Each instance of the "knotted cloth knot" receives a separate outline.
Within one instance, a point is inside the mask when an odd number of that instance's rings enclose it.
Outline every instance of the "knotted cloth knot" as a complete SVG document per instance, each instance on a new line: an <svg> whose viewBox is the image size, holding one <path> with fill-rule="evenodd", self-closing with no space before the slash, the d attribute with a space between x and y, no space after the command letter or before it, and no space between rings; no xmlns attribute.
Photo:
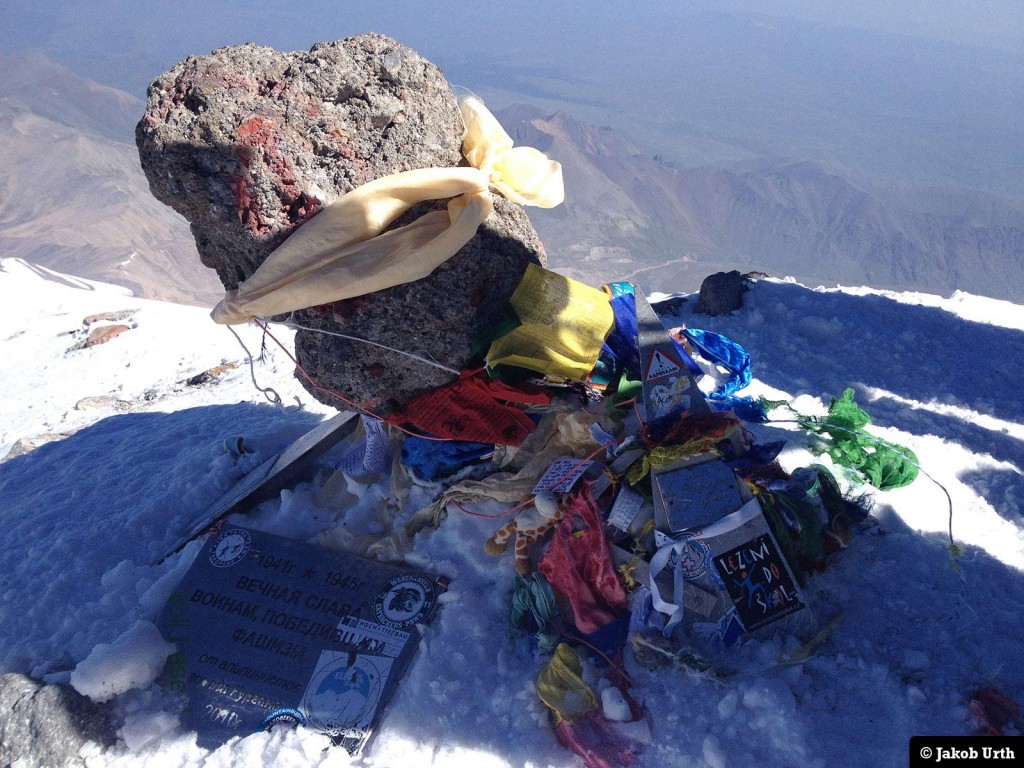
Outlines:
<svg viewBox="0 0 1024 768"><path fill-rule="evenodd" d="M565 199L560 165L532 147L517 147L478 97L461 98L459 105L465 126L462 152L471 167L427 168L392 174L367 183L346 194L294 231L237 290L230 290L212 312L213 320L224 325L242 323L259 316L271 316L354 297L424 278L468 243L493 209L491 188L514 203L549 208ZM450 198L446 211L427 213L406 226L384 232L392 221L420 202Z"/></svg>

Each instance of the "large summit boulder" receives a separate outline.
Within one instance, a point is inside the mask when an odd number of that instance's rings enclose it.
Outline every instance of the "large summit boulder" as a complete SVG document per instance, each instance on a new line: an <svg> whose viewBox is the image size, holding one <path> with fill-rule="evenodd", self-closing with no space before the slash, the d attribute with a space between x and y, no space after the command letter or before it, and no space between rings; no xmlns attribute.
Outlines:
<svg viewBox="0 0 1024 768"><path fill-rule="evenodd" d="M156 79L149 88L146 113L135 130L140 159L154 195L189 220L202 262L216 271L227 290L247 279L291 232L340 196L362 184L398 171L464 165L460 152L463 127L455 97L439 69L412 50L384 36L373 34L314 45L308 52L281 52L251 44L221 48L206 56L190 57ZM294 313L294 322L311 330L298 330L295 344L299 363L317 385L299 376L314 398L344 410L353 404L385 417L414 396L452 380L470 362L472 337L502 310L529 263L543 263L543 248L522 208L496 196L494 211L467 245L425 279L347 300ZM445 203L441 202L414 207L396 226ZM406 357L393 350L407 351L444 367ZM345 336L377 343L377 347Z"/></svg>

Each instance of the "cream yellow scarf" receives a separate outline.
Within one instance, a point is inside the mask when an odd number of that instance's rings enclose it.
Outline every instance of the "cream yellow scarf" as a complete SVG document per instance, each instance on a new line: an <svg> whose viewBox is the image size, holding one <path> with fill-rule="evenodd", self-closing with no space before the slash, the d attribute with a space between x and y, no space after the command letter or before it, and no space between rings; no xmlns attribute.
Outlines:
<svg viewBox="0 0 1024 768"><path fill-rule="evenodd" d="M466 97L459 104L465 126L462 153L472 167L430 168L392 174L363 185L339 198L291 234L237 290L229 291L211 314L218 324L244 323L255 317L278 315L356 296L424 278L468 243L493 209L491 188L515 203L549 208L560 204L564 197L561 166L532 147L517 147L478 97ZM426 214L406 226L384 233L387 226L412 206L423 201L451 198L446 210Z"/></svg>

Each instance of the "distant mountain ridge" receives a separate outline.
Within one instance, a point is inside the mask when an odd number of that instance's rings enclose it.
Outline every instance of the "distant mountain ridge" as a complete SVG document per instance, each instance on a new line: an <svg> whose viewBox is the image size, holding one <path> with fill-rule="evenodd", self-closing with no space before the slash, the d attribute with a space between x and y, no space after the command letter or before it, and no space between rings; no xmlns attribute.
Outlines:
<svg viewBox="0 0 1024 768"><path fill-rule="evenodd" d="M970 190L945 190L905 184L883 185L819 163L770 160L749 161L722 168L681 168L649 154L624 133L583 123L563 112L546 113L532 106L516 105L496 113L518 144L537 147L563 163L567 201L553 210L529 209L529 215L544 242L553 268L589 284L631 279L647 289L696 290L704 276L717 270L758 270L811 283L862 285L948 294L956 290L1024 302L1024 201ZM223 295L214 273L201 265L186 221L153 198L139 166L133 131L144 104L129 94L85 80L39 54L0 54L0 221L0 253L66 272L130 287L142 296L210 305Z"/></svg>
<svg viewBox="0 0 1024 768"><path fill-rule="evenodd" d="M24 105L39 117L118 141L133 133L141 103L139 99L123 91L82 78L40 53L28 51L20 53L0 53L0 99Z"/></svg>
<svg viewBox="0 0 1024 768"><path fill-rule="evenodd" d="M715 269L756 269L805 281L919 290L942 294L957 290L1019 301L1024 294L1024 202L988 193L879 183L813 162L751 161L725 168L680 168L644 153L617 131L583 124L561 112L546 116L519 105L497 113L517 143L535 145L563 163L567 201L561 208L529 213L549 250L552 265L590 282L625 278L695 288L691 281Z"/></svg>
<svg viewBox="0 0 1024 768"><path fill-rule="evenodd" d="M134 141L134 126L144 110L140 100L128 94L84 79L39 54L4 54L0 55L0 165L0 256L21 258L60 271L126 286L143 297L209 305L223 294L214 274L200 264L186 221L152 197L140 167Z"/></svg>

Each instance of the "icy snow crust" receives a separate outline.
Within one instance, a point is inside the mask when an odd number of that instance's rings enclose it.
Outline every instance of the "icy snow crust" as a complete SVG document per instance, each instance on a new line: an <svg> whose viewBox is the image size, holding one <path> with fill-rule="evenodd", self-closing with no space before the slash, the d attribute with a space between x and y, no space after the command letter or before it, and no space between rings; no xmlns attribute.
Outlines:
<svg viewBox="0 0 1024 768"><path fill-rule="evenodd" d="M453 511L439 529L418 534L408 561L451 578L451 589L365 755L357 761L306 730L254 734L207 753L179 724L174 702L152 683L167 652L151 625L199 546L196 542L161 564L153 564L202 511L242 475L330 414L301 391L286 355L271 346L255 369L260 385L274 387L288 404L300 395L306 408L289 414L268 404L253 388L244 355L233 337L199 309L140 300L116 288L62 276L10 259L0 262L0 346L5 374L0 414L0 456L21 438L74 433L0 464L0 669L80 685L97 700L110 696L120 742L110 751L86 750L88 766L562 766L582 764L556 743L532 682L548 656L508 632L506 617L513 572L511 556L486 556L482 544L499 523ZM788 399L802 413L821 413L849 385L874 419L873 433L914 449L927 472L947 487L955 503L954 534L966 550L955 569L946 545L947 509L944 493L924 476L906 489L874 496L881 533L857 537L832 567L811 579L806 590L821 623L843 615L831 637L803 664L778 664L790 641L752 642L720 659L741 673L729 683L672 671L649 672L629 661L628 669L648 713L651 740L637 762L641 766L904 766L911 735L972 733L967 703L974 688L992 684L1019 701L1024 690L1020 619L1024 612L1024 428L1018 387L1024 378L1024 308L958 293L951 298L855 289L812 289L790 282L764 280L746 293L744 310L723 318L682 315L664 320L726 333L747 347L755 365L751 394ZM387 477L372 488L354 485L348 511L321 509L312 502L325 477L319 476L234 521L306 541L331 540L338 533L379 535L391 488ZM88 314L131 308L133 329L101 347L70 351ZM758 440L789 439L782 461L789 470L815 460L791 423L753 428ZM185 386L186 379L225 363L239 363L207 385ZM237 463L222 447L235 434L257 452ZM429 489L415 488L402 513L407 516L429 501ZM259 329L239 328L249 349L259 355ZM84 397L105 397L98 407L75 409Z"/></svg>

